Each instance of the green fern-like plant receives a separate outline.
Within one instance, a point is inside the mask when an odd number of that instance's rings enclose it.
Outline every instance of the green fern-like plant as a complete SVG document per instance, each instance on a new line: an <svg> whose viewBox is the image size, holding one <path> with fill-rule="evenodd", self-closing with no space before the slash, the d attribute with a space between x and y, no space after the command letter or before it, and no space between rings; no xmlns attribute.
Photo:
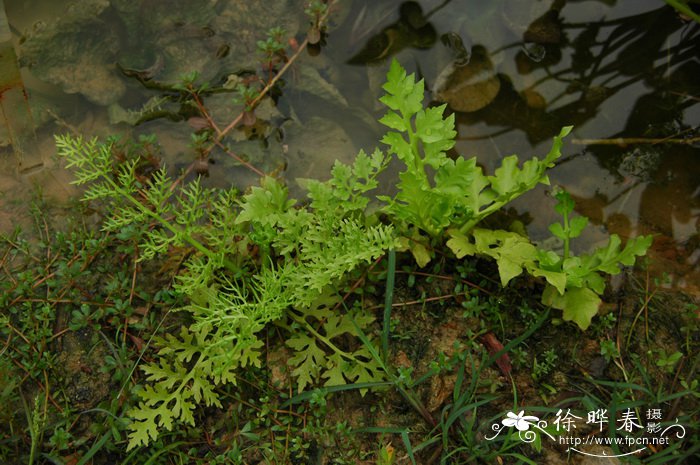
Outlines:
<svg viewBox="0 0 700 465"><path fill-rule="evenodd" d="M288 346L297 351L290 361L300 390L317 381L333 383L377 380L382 375L362 347L355 351L341 350L333 339L356 330L347 320L353 316L362 329L373 320L365 314L348 314L336 321L330 309L318 305L319 297L336 293L346 276L357 267L373 261L397 244L393 227L379 223L363 214L368 201L363 194L377 186L376 177L386 165L387 159L379 150L370 156L361 153L351 167L337 162L327 182L307 181L310 203L301 208L294 199L289 199L286 187L274 178L266 178L242 197L233 190L214 191L202 188L197 181L178 189L162 168L144 182L137 172L137 159L115 165L113 159L114 139L103 143L65 136L57 137L58 153L77 169L76 183L89 185L84 200L106 202L110 211L103 228L113 231L135 226L142 232L140 244L141 260L167 253L173 247L192 247L195 251L174 283L179 292L189 297L189 304L180 310L189 312L193 321L176 336L154 339L159 349L157 360L140 366L149 383L138 392L141 402L127 413L131 420L128 449L156 440L161 429L169 430L178 422L193 424L197 404L220 406L214 387L225 382L235 384L237 371L250 365L259 366L263 343L258 335L271 321L290 331ZM321 355L325 358L322 370L307 370L308 365ZM249 253L251 247L261 251L257 254ZM317 330L314 319L322 324Z"/></svg>
<svg viewBox="0 0 700 465"><path fill-rule="evenodd" d="M546 172L561 155L562 140L572 129L566 126L554 140L551 149L542 160L533 158L524 162L521 169L517 155L507 156L491 176L486 176L474 157L452 159L445 153L455 145L454 115L443 118L445 106L423 109L424 85L422 80L416 82L414 75L410 75L394 60L388 74L388 82L383 86L387 93L381 100L390 110L379 121L392 129L382 140L405 165L405 170L399 174L398 192L393 198L383 197L387 204L385 210L405 226L404 249L410 249L420 267L431 261L426 233L429 237L438 238L449 230L456 230L465 235L486 218L514 199L535 187L538 183L549 184Z"/></svg>
<svg viewBox="0 0 700 465"><path fill-rule="evenodd" d="M556 195L558 202L555 210L563 216L563 223L554 223L550 228L553 234L564 242L563 253L561 257L557 252L538 248L526 237L514 232L476 228L468 235L452 230L447 244L459 259L467 255L484 255L493 258L497 262L501 283L504 287L513 279L525 271L532 275L546 279L546 286L542 295L542 303L563 311L563 320L575 322L582 330L588 329L602 302L601 297L605 289L604 274L611 275L619 274L624 266L634 265L637 257L645 255L652 242L652 236L641 236L629 239L625 246L621 248L621 239L615 234L611 235L607 245L596 249L592 253L576 256L570 252L570 241L581 234L588 222L586 217L571 217L574 205L570 195L564 191L559 191Z"/></svg>
<svg viewBox="0 0 700 465"><path fill-rule="evenodd" d="M380 99L390 110L379 121L392 129L382 140L405 165L406 169L400 173L399 191L393 199L385 198L388 202L387 210L399 220L415 226L434 236L443 234L448 228L456 228L463 233L467 232L488 216L499 210L507 203L533 188L539 183L549 184L546 172L561 155L562 140L572 129L566 126L554 140L552 150L541 160L533 158L525 162L520 169L517 155L507 156L492 176L486 176L476 162L476 158L452 160L445 152L455 145L454 114L442 118L446 105L423 110L424 85L422 80L415 82L415 75L410 75L394 60L388 74L388 81L383 87L388 93ZM427 171L428 166L435 172L431 176Z"/></svg>
<svg viewBox="0 0 700 465"><path fill-rule="evenodd" d="M349 383L361 383L382 380L383 374L380 365L372 356L369 348L365 344L354 350L340 349L339 343L343 336L357 337L356 328L367 329L374 321L374 317L363 309L355 308L346 313L340 313L332 309L338 304L339 298L331 296L322 296L310 307L292 309L285 327L292 336L286 340L286 345L295 351L295 355L287 361L293 368L292 373L296 378L299 391L319 380L325 380L324 386L335 386Z"/></svg>
<svg viewBox="0 0 700 465"><path fill-rule="evenodd" d="M102 143L66 136L57 137L58 154L77 170L75 183L87 185L84 200L104 202L109 212L103 228L114 232L127 228L140 232L141 260L168 254L174 248L188 248L192 252L173 285L190 300L184 308L191 320L178 334L155 339L159 354L152 362L141 364L147 383L139 392L140 402L130 410L129 449L149 443L179 422L193 425L197 404L220 406L216 385L235 384L239 371L249 366L260 366L264 345L259 334L272 323L286 332L286 346L295 351L289 360L299 391L315 383L330 385L376 381L382 377L373 340L360 336L375 321L372 315L357 307L341 314L339 293L354 270L377 260L390 249L410 250L421 267L430 261L429 242L439 243L448 235L447 245L458 258L478 253L496 259L503 286L524 271L545 279L548 284L543 300L583 327L590 321L590 305L583 312L568 301L570 296L590 290L601 295L599 272L611 273L646 251L646 238L621 250L614 236L606 249L591 256L557 258L536 248L528 238L510 232L480 228L478 223L539 183L549 183L546 172L561 155L562 139L572 128L563 128L547 155L520 163L515 155L505 158L492 176L485 175L474 159L450 159L445 152L454 146L454 116L443 118L444 107L423 109L423 84L393 61L381 101L390 109L381 121L392 130L382 139L390 151L360 152L351 166L336 162L327 181L301 180L308 193L305 203L290 198L285 184L269 176L242 196L234 190L206 190L197 181L181 186L160 169L147 177L140 173L138 160L114 162L115 139ZM387 167L393 153L404 165L395 197L372 197L380 173ZM575 236L565 214L563 227L552 231L570 238ZM349 335L365 343L354 349L338 342ZM372 200L387 219L368 211Z"/></svg>
<svg viewBox="0 0 700 465"><path fill-rule="evenodd" d="M653 236L649 235L630 238L623 248L621 238L615 234L611 235L606 245L595 249L590 253L577 256L571 253L570 246L571 239L578 237L582 232L588 223L588 218L581 216L573 217L574 202L569 194L562 190L555 194L557 201L555 209L562 217L562 223L555 223L550 226L550 230L554 236L563 241L563 251L561 256L552 250L537 250L537 269L548 274L559 274L565 277L564 284L548 282L542 297L542 302L563 311L563 320L574 321L581 329L586 329L597 312L602 302L600 297L605 289L605 281L603 275L618 275L624 266L633 266L638 256L644 256L652 243Z"/></svg>
<svg viewBox="0 0 700 465"><path fill-rule="evenodd" d="M606 283L600 273L618 274L622 265L633 265L637 257L645 254L651 243L651 237L633 238L621 250L619 237L612 235L608 246L597 250L591 255L569 256L569 240L581 233L587 222L580 217L568 221L573 208L573 202L566 192L558 195L557 211L563 216L563 224L553 224L552 233L563 240L565 245L564 256L541 251L526 237L506 231L478 228L479 223L514 199L541 184L549 185L547 172L561 155L562 140L573 128L565 126L553 140L552 149L541 159L533 158L521 164L516 155L505 157L492 176L486 176L473 158L452 160L445 152L454 146L454 115L443 118L444 106L422 109L424 89L422 80L417 82L394 60L388 74L388 82L383 86L387 93L381 100L390 109L380 121L393 130L382 139L405 165L405 170L400 173L399 190L394 198L383 198L387 203L385 210L404 226L403 248L411 251L420 267L426 265L431 258L423 232L435 241L446 233L450 236L446 243L458 258L477 254L489 256L497 262L502 285L506 286L511 279L526 271L535 276L544 278L547 283L542 299L543 303L563 311L564 319L576 322L580 328L586 329L598 310Z"/></svg>
<svg viewBox="0 0 700 465"><path fill-rule="evenodd" d="M225 259L221 251L212 250L204 246L197 236L203 230L197 224L206 210L202 208L214 193L210 190L203 190L197 181L174 194L173 182L163 169L157 171L145 184L137 178L136 169L139 159L134 158L116 166L113 153L117 140L113 138L104 143L99 143L97 139L85 140L81 137L62 135L55 138L59 156L66 159L68 168L76 168L74 184L88 186L83 196L83 201L103 201L109 205L111 213L102 228L107 231L117 231L129 225L143 225L154 224L158 228L145 232L141 249L143 258L151 258L171 246L191 246L208 258L232 269L237 268ZM174 214L177 219L174 223L167 218ZM222 200L230 196L226 193L221 193Z"/></svg>

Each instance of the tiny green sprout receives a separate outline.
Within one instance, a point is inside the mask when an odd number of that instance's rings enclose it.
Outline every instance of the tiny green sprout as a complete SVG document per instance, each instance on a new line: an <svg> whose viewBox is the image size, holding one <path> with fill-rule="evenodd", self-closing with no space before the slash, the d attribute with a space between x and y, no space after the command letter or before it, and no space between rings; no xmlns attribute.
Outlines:
<svg viewBox="0 0 700 465"><path fill-rule="evenodd" d="M276 27L268 30L266 39L257 41L257 46L260 51L264 53L267 59L270 59L284 51L285 47L283 39L285 32L282 28Z"/></svg>
<svg viewBox="0 0 700 465"><path fill-rule="evenodd" d="M527 365L529 361L529 357L527 351L522 347L514 347L510 352L510 357L512 362L514 366L519 367L523 367Z"/></svg>
<svg viewBox="0 0 700 465"><path fill-rule="evenodd" d="M192 133L190 137L190 141L189 146L196 151L198 151L205 147L205 146L209 140L209 134L205 132L200 133Z"/></svg>
<svg viewBox="0 0 700 465"><path fill-rule="evenodd" d="M377 465L393 465L395 462L395 451L393 446L389 443L390 444L383 445L380 449L377 458Z"/></svg>
<svg viewBox="0 0 700 465"><path fill-rule="evenodd" d="M237 95L234 99L235 104L236 103L245 105L245 111L253 111L253 103L258 96L259 92L256 88L246 85L242 84L238 84L235 89Z"/></svg>
<svg viewBox="0 0 700 465"><path fill-rule="evenodd" d="M312 393L311 397L309 401L312 406L318 407L322 409L325 409L327 401L326 398L328 392L324 389L315 389Z"/></svg>
<svg viewBox="0 0 700 465"><path fill-rule="evenodd" d="M328 7L325 3L319 0L313 0L306 5L305 12L311 21L311 26L307 34L308 42L313 45L317 44L321 41L322 35L321 18L326 14Z"/></svg>
<svg viewBox="0 0 700 465"><path fill-rule="evenodd" d="M71 433L67 431L62 427L57 427L49 440L49 444L58 450L64 450L68 448L72 437Z"/></svg>
<svg viewBox="0 0 700 465"><path fill-rule="evenodd" d="M200 94L206 92L210 88L210 84L207 82L197 85L196 82L200 76L197 71L190 71L192 72L185 73L179 76L178 82L173 85L174 89L190 94Z"/></svg>
<svg viewBox="0 0 700 465"><path fill-rule="evenodd" d="M609 362L614 358L616 358L620 356L619 352L613 340L605 339L600 342L600 354Z"/></svg>
<svg viewBox="0 0 700 465"><path fill-rule="evenodd" d="M558 357L554 349L550 349L542 353L544 360L540 362L537 357L534 358L533 365L532 376L535 381L539 381L551 372L555 365L555 363Z"/></svg>
<svg viewBox="0 0 700 465"><path fill-rule="evenodd" d="M397 381L400 385L404 386L408 386L412 384L412 379L413 367L398 367L398 372Z"/></svg>
<svg viewBox="0 0 700 465"><path fill-rule="evenodd" d="M150 133L148 134L142 134L138 136L138 144L146 146L158 146L159 144L156 134Z"/></svg>
<svg viewBox="0 0 700 465"><path fill-rule="evenodd" d="M660 349L656 351L657 357L656 365L661 368L670 373L673 372L675 366L678 362L683 356L683 354L677 351L671 354L667 354L664 349Z"/></svg>
<svg viewBox="0 0 700 465"><path fill-rule="evenodd" d="M71 320L68 325L70 330L76 331L89 326L91 319L91 314L92 312L89 305L83 304L80 309L76 309L71 312Z"/></svg>
<svg viewBox="0 0 700 465"><path fill-rule="evenodd" d="M174 87L179 90L189 91L194 85L200 74L196 71L192 71L183 74L179 77L178 82Z"/></svg>
<svg viewBox="0 0 700 465"><path fill-rule="evenodd" d="M320 0L313 0L308 2L304 12L313 20L315 25L319 25L317 23L321 16L325 14L328 8L327 4Z"/></svg>
<svg viewBox="0 0 700 465"><path fill-rule="evenodd" d="M681 379L680 383L686 390L691 391L692 395L697 398L700 398L700 393L698 390L699 383L697 379L692 380L690 383L686 380L685 379Z"/></svg>
<svg viewBox="0 0 700 465"><path fill-rule="evenodd" d="M554 196L558 202L554 209L563 217L563 223L554 223L549 226L549 230L556 237L564 241L564 250L563 261L569 259L570 245L570 240L581 235L588 223L588 218L581 216L570 218L575 205L571 195L566 191L556 188Z"/></svg>
<svg viewBox="0 0 700 465"><path fill-rule="evenodd" d="M600 316L597 320L594 328L596 333L600 334L604 334L614 328L617 321L617 316L613 313L607 313L607 314Z"/></svg>
<svg viewBox="0 0 700 465"><path fill-rule="evenodd" d="M281 43L286 32L283 28L279 27L274 27L269 29L267 33L268 37L272 38L277 41Z"/></svg>

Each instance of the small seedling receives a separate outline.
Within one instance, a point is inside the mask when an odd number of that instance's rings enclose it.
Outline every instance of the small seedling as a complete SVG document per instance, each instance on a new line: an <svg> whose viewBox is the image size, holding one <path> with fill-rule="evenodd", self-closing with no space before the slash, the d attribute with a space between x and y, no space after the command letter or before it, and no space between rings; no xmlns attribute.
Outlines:
<svg viewBox="0 0 700 465"><path fill-rule="evenodd" d="M535 381L539 381L549 374L554 367L556 361L558 357L554 349L549 349L543 353L543 361L539 361L537 355L533 361L533 365L532 376Z"/></svg>
<svg viewBox="0 0 700 465"><path fill-rule="evenodd" d="M680 352L675 352L668 355L664 349L659 349L653 352L650 351L649 354L656 357L656 365L660 368L669 373L673 372L675 366L678 362L684 355Z"/></svg>
<svg viewBox="0 0 700 465"><path fill-rule="evenodd" d="M600 353L605 357L606 361L610 362L613 358L618 358L620 355L615 342L609 339L605 339L600 342Z"/></svg>

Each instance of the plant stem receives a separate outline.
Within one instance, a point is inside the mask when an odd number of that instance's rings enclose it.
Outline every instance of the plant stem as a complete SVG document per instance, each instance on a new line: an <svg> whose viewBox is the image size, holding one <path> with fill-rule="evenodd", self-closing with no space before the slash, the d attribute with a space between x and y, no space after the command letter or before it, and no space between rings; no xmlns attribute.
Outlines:
<svg viewBox="0 0 700 465"><path fill-rule="evenodd" d="M390 322L395 278L396 258L394 249L390 249L388 253L388 265L383 318L383 325L381 337L382 339L382 352L383 362L386 364L388 360L388 355L389 351L388 344L390 329Z"/></svg>
<svg viewBox="0 0 700 465"><path fill-rule="evenodd" d="M427 189L428 185L428 182L418 145L418 139L414 132L410 115L403 115L403 111L402 114L404 125L409 139L409 143L413 156L415 173L420 175L421 182Z"/></svg>
<svg viewBox="0 0 700 465"><path fill-rule="evenodd" d="M566 212L564 212L563 217L564 241L564 249L563 260L565 261L569 258L570 246L570 234L571 234L569 222L569 214Z"/></svg>
<svg viewBox="0 0 700 465"><path fill-rule="evenodd" d="M288 312L296 322L304 326L307 331L308 331L315 337L330 348L332 350L337 353L344 358L351 360L358 361L346 352L341 350L336 346L327 338L314 329L305 319L304 317L298 315L293 312Z"/></svg>
<svg viewBox="0 0 700 465"><path fill-rule="evenodd" d="M483 210L479 212L472 218L463 224L458 230L462 233L466 233L470 230L480 222L486 217L499 210L506 202L497 202L492 204Z"/></svg>
<svg viewBox="0 0 700 465"><path fill-rule="evenodd" d="M294 63L309 44L308 37L299 46L297 50L288 60L285 64L270 81L260 93L260 94L251 101L249 106L253 109L274 86L289 68ZM216 139L217 141L221 141L226 134L239 124L243 117L244 112L241 112L232 122L217 134ZM320 22L325 22L330 12L333 0L328 1L325 14L320 18Z"/></svg>

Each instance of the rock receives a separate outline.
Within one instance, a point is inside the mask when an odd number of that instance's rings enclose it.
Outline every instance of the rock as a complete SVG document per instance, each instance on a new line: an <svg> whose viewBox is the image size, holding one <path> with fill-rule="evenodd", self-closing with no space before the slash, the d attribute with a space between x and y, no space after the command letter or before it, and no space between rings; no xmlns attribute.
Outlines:
<svg viewBox="0 0 700 465"><path fill-rule="evenodd" d="M158 118L168 114L176 115L179 108L172 104L168 99L161 96L153 96L138 109L126 109L117 103L111 104L108 108L108 115L110 124L114 125L124 123L131 125L137 125L144 121Z"/></svg>
<svg viewBox="0 0 700 465"><path fill-rule="evenodd" d="M302 63L298 65L298 74L297 81L293 87L293 91L298 91L307 92L315 96L328 101L330 105L337 105L343 107L347 107L348 103L346 99L334 85L322 76L316 68L306 64Z"/></svg>
<svg viewBox="0 0 700 465"><path fill-rule="evenodd" d="M284 142L287 146L287 179L294 180L300 178L313 178L328 179L332 167L336 159L346 164L352 162L357 153L357 149L351 139L343 128L334 122L323 118L313 117L308 121L304 122L304 126L291 121L283 126L286 134ZM313 131L308 130L313 127Z"/></svg>
<svg viewBox="0 0 700 465"><path fill-rule="evenodd" d="M222 67L230 70L243 69L256 69L263 55L257 49L257 41L266 39L266 34L269 29L275 27L281 27L285 32L285 37L294 37L301 27L298 13L299 3L287 0L277 0L266 2L253 2L242 0L227 0L216 6L219 12L211 22L211 28L219 35L225 39L231 48L227 56L222 62Z"/></svg>
<svg viewBox="0 0 700 465"><path fill-rule="evenodd" d="M395 355L392 360L392 365L396 367L405 368L409 368L412 366L412 362L404 351L400 350Z"/></svg>
<svg viewBox="0 0 700 465"><path fill-rule="evenodd" d="M456 353L461 345L461 337L466 331L466 325L463 320L457 320L448 322L436 328L430 340L430 346L427 353L431 355L427 358L436 360L441 353L448 359ZM448 399L452 396L456 382L457 376L454 374L444 374L431 377L427 396L426 407L431 412L435 412L439 410Z"/></svg>
<svg viewBox="0 0 700 465"><path fill-rule="evenodd" d="M104 358L106 354L106 349L102 341L98 339L94 332L86 327L80 330L67 332L62 338L60 354L57 362L62 378L60 387L71 404L71 408L83 410L92 408L108 395L110 391L110 373L100 369L104 364Z"/></svg>
<svg viewBox="0 0 700 465"><path fill-rule="evenodd" d="M0 166L0 192L4 192L0 199L0 234L6 235L10 237L15 227L19 224L25 223L19 221L23 210L12 204L12 200L19 198L20 191L23 187L19 180L8 174L16 170L13 168L14 160L10 159L4 160L0 159L3 163ZM12 197L4 195L4 193L12 193ZM27 195L24 201L29 202L29 196ZM20 205L24 207L24 203Z"/></svg>
<svg viewBox="0 0 700 465"><path fill-rule="evenodd" d="M440 376L435 376L431 377L430 387L426 407L430 413L436 413L443 405L447 399L453 395L457 377L456 375L442 375Z"/></svg>
<svg viewBox="0 0 700 465"><path fill-rule="evenodd" d="M282 345L268 352L267 357L267 365L270 369L270 384L277 389L287 389L291 384L289 368L287 364L290 357L291 357L290 350Z"/></svg>
<svg viewBox="0 0 700 465"><path fill-rule="evenodd" d="M368 38L363 48L356 53L347 61L351 64L379 64L396 55L405 48L428 49L433 46L437 38L437 32L424 13L420 4L414 1L404 1L399 8L399 20L385 27L375 34Z"/></svg>
<svg viewBox="0 0 700 465"><path fill-rule="evenodd" d="M568 465L568 460L555 451L546 449L543 452L542 464L547 465Z"/></svg>
<svg viewBox="0 0 700 465"><path fill-rule="evenodd" d="M142 70L143 76L166 85L178 83L185 74L195 72L199 74L198 83L220 79L222 71L256 70L263 58L257 49L257 42L266 39L267 31L273 27L282 27L285 31L283 38L294 37L299 28L298 4L286 0L277 0L270 2L245 2L240 0L197 2L174 0L159 2L120 0L87 0L73 3L61 16L50 22L36 25L20 46L21 64L27 66L39 80L60 86L66 93L80 93L96 104L107 106L118 101L126 91L125 80L116 64L127 70Z"/></svg>
<svg viewBox="0 0 700 465"><path fill-rule="evenodd" d="M126 32L123 36L124 43L119 58L119 64L130 71L142 69L142 77L152 79L166 86L178 83L184 75L196 71L199 77L197 82L213 81L220 73L221 59L217 54L220 48L230 46L228 39L212 26L217 15L213 5L207 5L202 2L188 2L184 0L173 0L155 3L146 1L120 0L112 0L112 7L117 13Z"/></svg>
<svg viewBox="0 0 700 465"><path fill-rule="evenodd" d="M438 101L447 103L454 111L469 112L477 111L485 107L495 99L501 87L500 80L496 74L492 63L485 48L481 46L475 46L472 50L471 58L467 64L460 66L454 62L447 66L436 79L434 97Z"/></svg>
<svg viewBox="0 0 700 465"><path fill-rule="evenodd" d="M80 93L94 103L105 106L117 101L125 93L125 86L118 74L114 65L119 44L119 38L113 24L101 20L100 15L109 5L108 0L92 0L74 3L66 11L65 16L59 18L53 23L38 25L20 46L20 63L28 67L37 79L60 86L66 93Z"/></svg>

